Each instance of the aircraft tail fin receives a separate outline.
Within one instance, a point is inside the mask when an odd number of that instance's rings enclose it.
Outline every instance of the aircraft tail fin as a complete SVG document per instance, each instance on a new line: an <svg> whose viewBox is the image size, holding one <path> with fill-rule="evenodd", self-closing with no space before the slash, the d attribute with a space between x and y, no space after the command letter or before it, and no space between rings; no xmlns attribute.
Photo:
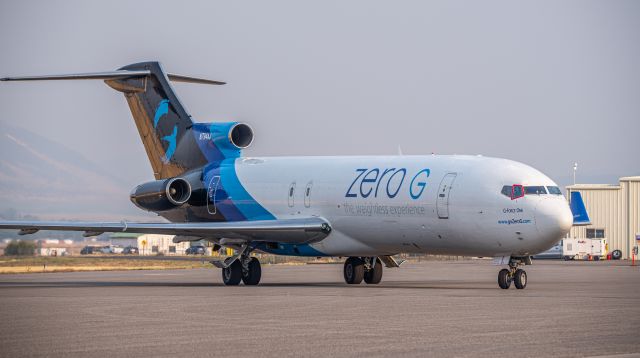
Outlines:
<svg viewBox="0 0 640 358"><path fill-rule="evenodd" d="M17 77L0 78L0 81L70 80L100 79L114 89L124 93L148 156L156 179L160 179L178 176L186 171L206 164L207 160L199 149L196 139L192 131L193 122L175 93L169 81L219 85L226 84L223 82L166 73L159 62L143 62L125 66L115 71L77 74Z"/></svg>
<svg viewBox="0 0 640 358"><path fill-rule="evenodd" d="M570 191L570 208L572 212L573 216L573 226L582 226L591 224L587 211L580 192L576 191Z"/></svg>

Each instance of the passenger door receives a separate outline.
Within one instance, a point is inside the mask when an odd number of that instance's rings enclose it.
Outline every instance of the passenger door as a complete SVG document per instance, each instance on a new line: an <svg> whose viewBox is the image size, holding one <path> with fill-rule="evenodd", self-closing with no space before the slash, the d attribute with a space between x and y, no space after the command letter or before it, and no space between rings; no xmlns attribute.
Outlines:
<svg viewBox="0 0 640 358"><path fill-rule="evenodd" d="M449 195L454 181L458 173L447 173L442 180L439 187L438 192L437 200L436 204L438 217L441 219L449 219Z"/></svg>
<svg viewBox="0 0 640 358"><path fill-rule="evenodd" d="M216 193L220 180L220 176L213 176L210 181L207 192L207 209L210 214L214 215L217 213L216 202Z"/></svg>

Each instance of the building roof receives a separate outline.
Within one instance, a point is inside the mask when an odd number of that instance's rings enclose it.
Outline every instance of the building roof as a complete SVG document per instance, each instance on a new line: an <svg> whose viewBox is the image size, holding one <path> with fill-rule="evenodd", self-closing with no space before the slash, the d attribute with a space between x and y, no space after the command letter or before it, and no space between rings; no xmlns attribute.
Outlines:
<svg viewBox="0 0 640 358"><path fill-rule="evenodd" d="M620 184L573 184L575 185L570 185L565 188L571 190L618 190L621 188ZM640 176L629 176L627 177L621 177L619 180L620 182L625 181L640 181Z"/></svg>
<svg viewBox="0 0 640 358"><path fill-rule="evenodd" d="M129 238L133 239L137 238L143 234L135 233L130 233L118 232L110 235L110 238L114 238L123 239Z"/></svg>
<svg viewBox="0 0 640 358"><path fill-rule="evenodd" d="M620 178L620 181L640 181L640 176L630 176L628 177L624 177Z"/></svg>
<svg viewBox="0 0 640 358"><path fill-rule="evenodd" d="M618 190L621 188L620 185L614 184L575 184L573 185L567 186L566 189L571 190L583 190L587 189L592 190Z"/></svg>

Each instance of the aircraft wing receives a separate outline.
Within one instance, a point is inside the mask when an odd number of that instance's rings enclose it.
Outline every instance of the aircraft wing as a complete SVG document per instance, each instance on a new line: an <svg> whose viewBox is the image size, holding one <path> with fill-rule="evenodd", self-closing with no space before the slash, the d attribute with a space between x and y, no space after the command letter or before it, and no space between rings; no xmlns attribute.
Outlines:
<svg viewBox="0 0 640 358"><path fill-rule="evenodd" d="M41 221L0 221L0 229L18 229L20 235L32 234L41 230L74 231L84 231L86 236L93 236L108 232L121 232L151 234L161 234L200 238L227 239L242 241L259 241L289 243L310 243L320 241L330 234L331 228L328 222L320 217L308 218L254 221L218 222L161 223L113 222L81 222Z"/></svg>

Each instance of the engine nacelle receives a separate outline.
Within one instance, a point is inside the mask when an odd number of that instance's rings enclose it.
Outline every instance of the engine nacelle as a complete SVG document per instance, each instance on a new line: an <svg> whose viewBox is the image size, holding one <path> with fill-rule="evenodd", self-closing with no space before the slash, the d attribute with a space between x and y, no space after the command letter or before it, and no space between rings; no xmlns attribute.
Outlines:
<svg viewBox="0 0 640 358"><path fill-rule="evenodd" d="M236 123L230 127L229 131L227 136L230 143L238 149L244 149L250 146L253 141L253 132L252 128L248 125L244 123Z"/></svg>
<svg viewBox="0 0 640 358"><path fill-rule="evenodd" d="M195 123L192 128L195 132L196 138L201 149L209 161L215 161L230 158L238 157L241 150L250 146L254 138L252 127L244 123L234 122L224 122L222 123Z"/></svg>
<svg viewBox="0 0 640 358"><path fill-rule="evenodd" d="M188 202L192 194L192 187L187 179L179 177L174 178L159 180L142 184L133 189L130 195L130 200L137 206L145 210L152 211L162 211L171 209L182 205Z"/></svg>

